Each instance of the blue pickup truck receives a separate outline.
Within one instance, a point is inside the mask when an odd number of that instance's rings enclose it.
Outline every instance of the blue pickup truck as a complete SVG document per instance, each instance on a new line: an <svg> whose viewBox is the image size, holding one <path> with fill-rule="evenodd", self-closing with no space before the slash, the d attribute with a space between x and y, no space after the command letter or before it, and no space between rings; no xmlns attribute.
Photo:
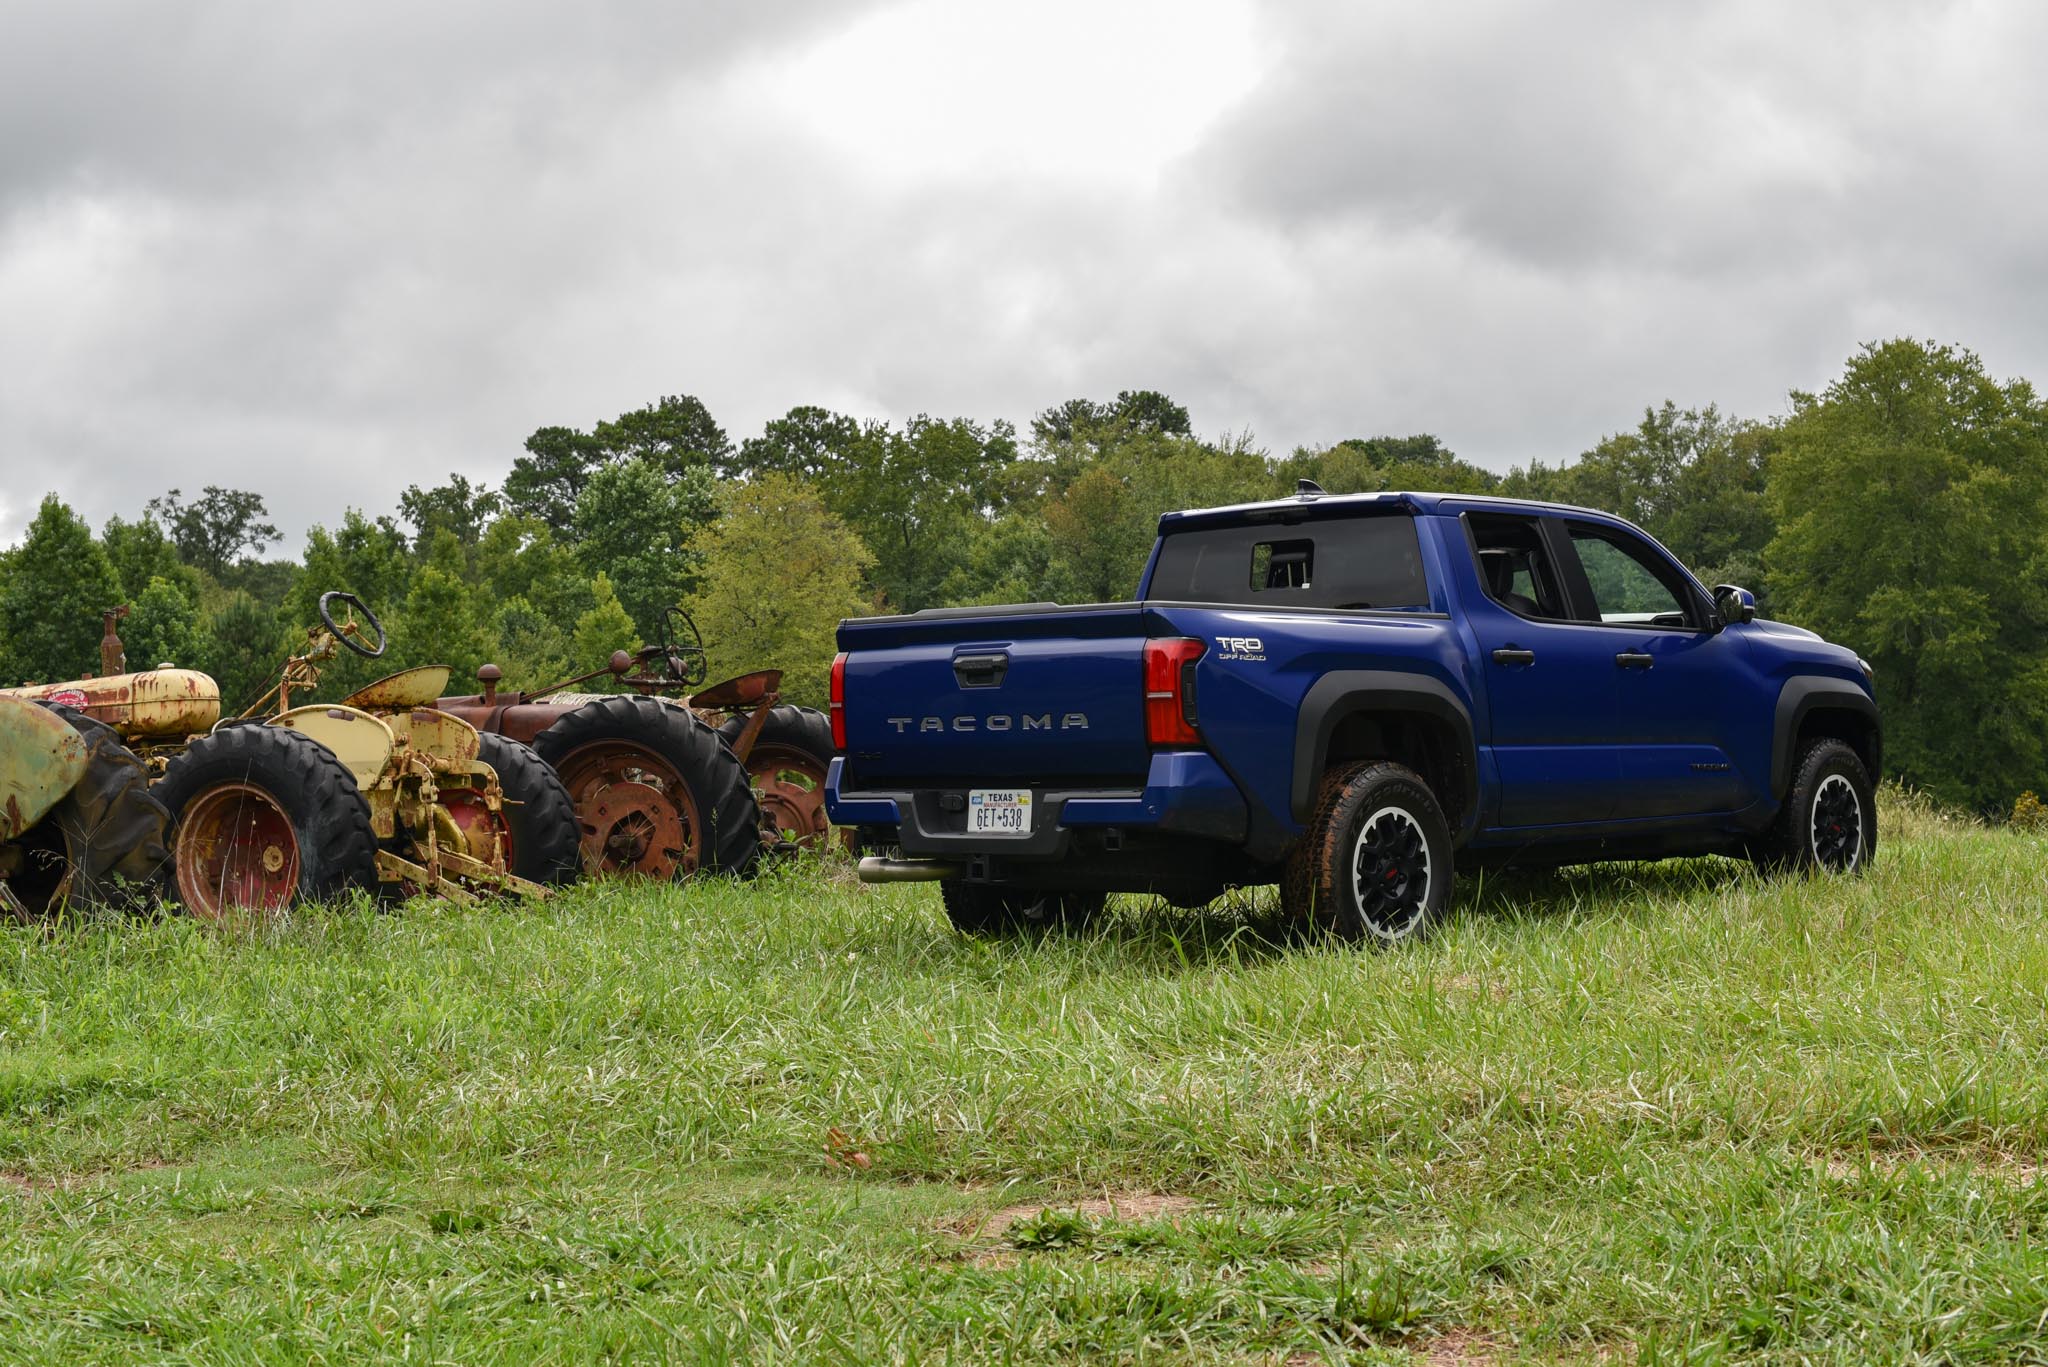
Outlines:
<svg viewBox="0 0 2048 1367"><path fill-rule="evenodd" d="M1308 484L1292 499L1165 515L1135 602L936 610L843 622L831 675L829 814L879 853L861 861L867 881L938 880L953 924L972 934L1087 921L1110 892L1151 892L1179 905L1202 905L1228 887L1278 883L1288 917L1346 937L1396 942L1423 933L1449 902L1455 869L1728 853L1776 867L1855 873L1875 855L1881 727L1868 667L1854 653L1798 628L1757 619L1754 597L1733 585L1709 590L1647 534L1597 510L1497 498L1418 493L1331 496Z"/></svg>

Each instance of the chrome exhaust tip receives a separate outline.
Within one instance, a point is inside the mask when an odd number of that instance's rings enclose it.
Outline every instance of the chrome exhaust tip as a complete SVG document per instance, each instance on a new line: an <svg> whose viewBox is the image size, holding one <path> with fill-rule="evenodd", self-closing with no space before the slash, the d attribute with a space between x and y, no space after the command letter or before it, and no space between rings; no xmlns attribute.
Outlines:
<svg viewBox="0 0 2048 1367"><path fill-rule="evenodd" d="M891 859L877 856L867 856L858 861L858 878L865 883L898 883L936 881L964 876L965 864L956 861Z"/></svg>

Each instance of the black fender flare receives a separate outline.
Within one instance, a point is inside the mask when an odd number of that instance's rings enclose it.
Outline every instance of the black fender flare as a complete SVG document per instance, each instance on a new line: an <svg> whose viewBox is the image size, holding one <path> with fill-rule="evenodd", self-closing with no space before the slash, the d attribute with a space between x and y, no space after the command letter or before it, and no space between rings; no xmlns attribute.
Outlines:
<svg viewBox="0 0 2048 1367"><path fill-rule="evenodd" d="M1360 714L1421 714L1448 724L1454 734L1466 772L1465 790L1457 812L1443 806L1460 841L1473 830L1477 819L1479 775L1475 728L1467 705L1447 685L1430 676L1399 671L1341 670L1325 674L1307 691L1298 710L1290 798L1291 811L1296 822L1305 822L1312 816L1318 784L1331 741L1340 723Z"/></svg>
<svg viewBox="0 0 2048 1367"><path fill-rule="evenodd" d="M1790 770L1795 758L1792 752L1794 740L1807 716L1820 708L1850 711L1869 722L1872 734L1871 777L1876 780L1881 759L1882 727L1880 710L1871 695L1846 680L1824 676L1799 676L1785 681L1775 706L1771 768L1771 794L1782 801L1790 778Z"/></svg>

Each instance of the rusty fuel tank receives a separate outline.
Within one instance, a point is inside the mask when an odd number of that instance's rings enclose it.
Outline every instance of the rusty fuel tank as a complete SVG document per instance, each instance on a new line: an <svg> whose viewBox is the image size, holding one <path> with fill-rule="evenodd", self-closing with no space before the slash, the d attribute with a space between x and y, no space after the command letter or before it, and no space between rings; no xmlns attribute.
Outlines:
<svg viewBox="0 0 2048 1367"><path fill-rule="evenodd" d="M6 690L0 695L71 706L110 726L126 738L180 738L209 731L221 717L220 688L210 676L197 671L171 668Z"/></svg>

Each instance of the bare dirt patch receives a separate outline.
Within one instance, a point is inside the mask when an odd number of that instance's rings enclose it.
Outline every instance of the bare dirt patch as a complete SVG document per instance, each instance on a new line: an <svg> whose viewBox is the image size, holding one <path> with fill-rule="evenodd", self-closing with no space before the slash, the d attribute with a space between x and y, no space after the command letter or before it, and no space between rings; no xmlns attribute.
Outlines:
<svg viewBox="0 0 2048 1367"><path fill-rule="evenodd" d="M1815 1157L1812 1162L1831 1179L1850 1182L1870 1175L1893 1176L1915 1166L1935 1171L1968 1170L2013 1186L2031 1186L2048 1174L2048 1167L2031 1159L2001 1152L1961 1150L1900 1150L1851 1155L1823 1154Z"/></svg>
<svg viewBox="0 0 2048 1367"><path fill-rule="evenodd" d="M945 1223L946 1229L967 1239L1000 1238L1014 1225L1046 1211L1069 1212L1094 1220L1112 1219L1130 1223L1149 1223L1161 1220L1173 1222L1201 1208L1199 1202L1190 1197L1156 1193L1109 1193L1078 1199L1044 1199L1007 1205L991 1213L960 1216Z"/></svg>
<svg viewBox="0 0 2048 1367"><path fill-rule="evenodd" d="M1474 1331L1453 1329L1414 1346L1417 1361L1430 1367L1469 1367L1473 1364L1488 1364L1500 1361L1505 1350L1496 1340Z"/></svg>

